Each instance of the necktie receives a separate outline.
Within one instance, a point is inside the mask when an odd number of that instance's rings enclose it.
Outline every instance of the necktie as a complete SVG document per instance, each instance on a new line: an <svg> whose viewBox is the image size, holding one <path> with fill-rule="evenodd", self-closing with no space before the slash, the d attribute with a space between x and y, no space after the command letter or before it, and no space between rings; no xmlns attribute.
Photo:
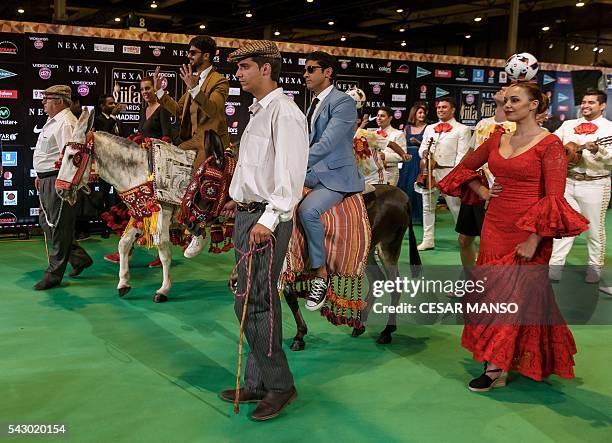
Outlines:
<svg viewBox="0 0 612 443"><path fill-rule="evenodd" d="M311 131L311 120L314 113L316 109L319 100L316 96L311 104L310 108L307 115L308 130Z"/></svg>

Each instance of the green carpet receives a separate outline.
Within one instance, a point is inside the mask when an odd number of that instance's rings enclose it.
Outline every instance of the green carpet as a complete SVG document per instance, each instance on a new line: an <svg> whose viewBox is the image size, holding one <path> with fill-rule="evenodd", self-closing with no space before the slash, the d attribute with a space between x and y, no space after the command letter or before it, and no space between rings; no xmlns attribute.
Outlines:
<svg viewBox="0 0 612 443"><path fill-rule="evenodd" d="M78 442L299 442L303 441L526 442L609 441L612 422L612 386L610 374L612 326L573 326L577 346L576 379L568 381L553 377L542 384L514 375L509 386L484 395L471 393L465 385L481 368L459 344L460 326L401 326L389 346L374 343L380 327L372 328L359 338L351 338L348 329L333 327L316 314L303 311L310 328L305 352L287 352L300 398L277 419L263 424L248 420L252 405L242 407L239 415L234 415L231 404L220 401L216 393L235 384L238 328L226 282L233 263L232 255L205 255L186 261L178 249L174 249L173 289L167 304L154 304L151 299L161 280L161 271L146 268L154 253L138 249L132 262L132 290L123 301L116 296L117 266L102 260L103 255L115 250L117 238L81 242L97 262L78 279L66 278L61 287L44 293L31 290L46 265L42 239L0 242L0 280L3 289L0 316L0 425L0 439L10 441L47 441L33 436L6 437L8 423L66 424L67 433L52 440ZM424 264L458 264L459 258L448 212L440 213L436 250L422 253ZM578 238L569 261L573 264L583 264L587 253L584 238ZM287 343L296 330L289 311L284 304L284 336ZM612 303L612 298L601 294L599 303ZM407 242L400 261L407 262Z"/></svg>

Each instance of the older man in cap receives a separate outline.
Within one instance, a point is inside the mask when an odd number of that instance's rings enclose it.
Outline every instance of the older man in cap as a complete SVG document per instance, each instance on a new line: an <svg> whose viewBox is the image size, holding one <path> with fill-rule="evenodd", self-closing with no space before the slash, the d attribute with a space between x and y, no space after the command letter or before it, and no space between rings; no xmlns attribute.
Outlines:
<svg viewBox="0 0 612 443"><path fill-rule="evenodd" d="M71 140L72 133L77 121L75 117L70 110L71 100L71 90L69 86L63 85L55 85L46 89L43 93L43 107L48 118L41 131L33 155L33 166L37 174L35 181L36 188L39 192L40 208L39 217L41 226L45 233L46 241L50 241L51 245L48 255L48 267L42 279L33 287L37 290L43 290L58 286L61 282L68 263L72 265L71 277L78 276L86 268L92 265L93 261L86 251L74 241L76 213L75 208L64 202L56 194L55 183L58 172L55 165L65 144Z"/></svg>
<svg viewBox="0 0 612 443"><path fill-rule="evenodd" d="M230 60L238 63L237 76L243 90L252 94L256 98L249 108L251 118L241 138L238 163L230 187L231 202L225 205L223 215L235 216L234 241L236 248L236 259L241 262L238 271L238 293L248 292L244 330L250 349L245 368L245 387L240 391L239 403L258 402L251 418L259 421L273 418L279 415L282 409L298 396L282 345L282 316L277 284L292 231L293 210L301 198L307 165L309 144L306 119L298 107L277 85L281 69L281 55L275 44L269 41L254 41L230 54ZM235 309L238 319L242 319L245 297L236 296ZM227 401L235 401L235 390L221 392L221 398Z"/></svg>

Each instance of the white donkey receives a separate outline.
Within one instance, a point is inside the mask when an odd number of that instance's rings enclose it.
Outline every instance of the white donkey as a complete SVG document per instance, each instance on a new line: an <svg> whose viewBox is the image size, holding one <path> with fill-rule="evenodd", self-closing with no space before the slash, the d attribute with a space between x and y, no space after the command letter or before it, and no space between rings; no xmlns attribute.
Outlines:
<svg viewBox="0 0 612 443"><path fill-rule="evenodd" d="M171 247L169 229L179 202L172 204L157 200L154 195L149 166L149 151L126 139L103 132L90 132L93 124L93 115L85 109L79 119L72 135L72 140L65 145L60 169L56 183L56 191L61 198L71 204L75 204L78 189L87 187L91 169L91 163L94 158L98 176L113 186L131 210L138 207L150 216L154 214L153 218L145 218L145 223L131 220L119 242L118 249L120 257L119 282L117 286L118 293L121 298L130 291L129 254L135 240L149 228L153 244L157 247L163 270L163 282L153 298L155 302L165 302L171 286L170 272L171 256ZM222 143L214 131L208 131L205 138L206 152L210 164L214 164L216 169L223 170L224 157ZM165 179L170 187L175 186L174 194L183 196L190 179L190 165L184 178L172 176ZM195 153L182 151L171 145L155 139L154 145L163 145L159 148L172 150L178 157L189 153L192 162Z"/></svg>

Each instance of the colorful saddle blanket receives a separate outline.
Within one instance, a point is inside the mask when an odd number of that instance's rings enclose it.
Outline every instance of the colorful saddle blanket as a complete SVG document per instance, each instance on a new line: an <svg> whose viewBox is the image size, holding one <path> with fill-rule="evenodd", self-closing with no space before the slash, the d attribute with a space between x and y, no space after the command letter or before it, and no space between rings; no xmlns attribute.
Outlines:
<svg viewBox="0 0 612 443"><path fill-rule="evenodd" d="M362 282L371 240L371 231L366 208L361 194L355 194L346 198L338 205L324 213L321 217L324 227L327 268L332 282L328 290L326 305L321 310L321 315L325 316L332 324L338 325L345 324L351 327L361 327L361 310L365 307L362 298ZM283 282L288 289L296 292L301 296L305 296L309 290L311 275L306 240L297 215L298 207L295 211L293 231L286 258L286 269L283 275Z"/></svg>

